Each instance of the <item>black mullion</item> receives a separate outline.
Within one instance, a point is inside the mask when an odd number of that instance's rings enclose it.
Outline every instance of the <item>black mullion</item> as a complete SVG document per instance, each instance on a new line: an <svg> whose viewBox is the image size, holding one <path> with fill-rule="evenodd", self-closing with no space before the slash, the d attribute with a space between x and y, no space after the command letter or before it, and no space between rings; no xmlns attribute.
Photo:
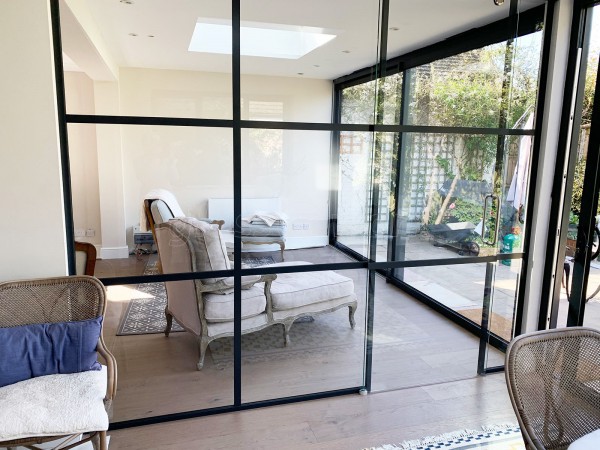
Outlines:
<svg viewBox="0 0 600 450"><path fill-rule="evenodd" d="M239 407L242 403L241 341L242 329L241 320L242 315L241 280L241 225L240 221L241 215L242 190L241 133L241 71L240 48L240 33L241 9L240 0L232 0L232 91L233 133L233 196L234 222L233 226L234 234L234 406Z"/></svg>
<svg viewBox="0 0 600 450"><path fill-rule="evenodd" d="M383 147L383 139L375 132L373 136L374 140L373 174L371 186L372 192L369 255L369 262L376 261L377 237L379 210L379 188ZM387 40L389 16L389 0L380 0L380 12L379 57L375 72L376 78L375 118L375 124L383 124L384 112L384 96L380 84L384 78L381 72L387 59ZM370 393L372 385L372 364L374 317L375 275L375 271L369 269L368 276L367 323L366 359L365 364L365 388Z"/></svg>
<svg viewBox="0 0 600 450"><path fill-rule="evenodd" d="M402 171L404 170L405 150L405 140L404 133L398 133L396 150L395 187L395 218L390 217L390 221L393 225L392 232L391 253L388 249L389 260L393 261L398 259L405 260L405 246L402 242L399 246L398 242L405 238L398 236L399 233L404 236L406 229L399 225L401 200L404 195ZM407 71L402 72L402 87L400 94L398 113L398 123L405 124L408 112L407 102L409 98L411 79ZM403 280L403 271L401 277L398 271L395 275Z"/></svg>
<svg viewBox="0 0 600 450"><path fill-rule="evenodd" d="M340 131L331 131L330 165L330 181L329 204L329 211L328 234L329 245L334 245L337 239L337 227L338 207L339 183L340 145ZM332 122L337 124L341 123L342 103L342 90L334 86L334 96L333 103Z"/></svg>
<svg viewBox="0 0 600 450"><path fill-rule="evenodd" d="M50 0L51 25L52 29L53 49L53 55L55 78L58 124L60 150L61 170L63 189L62 188L63 195L66 241L67 261L68 275L75 275L76 271L75 258L74 230L73 213L72 190L70 168L70 158L68 144L68 134L66 116L65 83L64 78L62 54L62 48L59 0Z"/></svg>
<svg viewBox="0 0 600 450"><path fill-rule="evenodd" d="M544 30L542 54L540 68L540 75L535 116L535 131L531 153L529 181L529 190L527 198L527 205L525 218L526 222L530 224L534 212L536 185L535 181L538 177L538 169L540 157L542 129L543 127L543 119L546 103L546 92L548 80L549 62L551 48L555 6L555 1L550 1L547 5ZM526 282L521 282L518 287L515 320L514 336L520 335L523 328L524 303L526 288ZM530 244L532 232L532 228L529 224L525 229L523 240L523 254L530 255ZM529 258L524 258L521 267L521 280L527 280L527 274L529 263Z"/></svg>

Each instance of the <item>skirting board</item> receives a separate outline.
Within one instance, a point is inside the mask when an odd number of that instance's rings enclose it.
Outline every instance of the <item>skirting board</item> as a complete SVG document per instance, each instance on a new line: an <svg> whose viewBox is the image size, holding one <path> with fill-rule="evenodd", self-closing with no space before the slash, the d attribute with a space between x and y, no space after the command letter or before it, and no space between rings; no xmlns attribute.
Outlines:
<svg viewBox="0 0 600 450"><path fill-rule="evenodd" d="M122 247L102 247L100 253L100 259L114 259L129 258L129 246L124 246Z"/></svg>
<svg viewBox="0 0 600 450"><path fill-rule="evenodd" d="M286 242L285 246L286 250L317 247L322 247L328 245L329 241L328 236L300 236L286 237ZM261 252L279 251L280 249L279 244L265 245L258 245L244 244L242 251Z"/></svg>

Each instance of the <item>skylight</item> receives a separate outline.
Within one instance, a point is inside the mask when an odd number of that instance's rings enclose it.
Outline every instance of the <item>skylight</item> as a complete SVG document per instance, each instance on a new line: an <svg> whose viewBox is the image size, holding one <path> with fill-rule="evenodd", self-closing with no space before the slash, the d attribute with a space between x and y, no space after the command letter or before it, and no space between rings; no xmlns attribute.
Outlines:
<svg viewBox="0 0 600 450"><path fill-rule="evenodd" d="M298 59L335 38L335 34L326 34L322 29L307 27L249 22L242 22L240 30L241 36L241 55L288 59ZM231 21L220 21L209 19L198 19L188 50L198 52L225 54L231 54L232 39Z"/></svg>

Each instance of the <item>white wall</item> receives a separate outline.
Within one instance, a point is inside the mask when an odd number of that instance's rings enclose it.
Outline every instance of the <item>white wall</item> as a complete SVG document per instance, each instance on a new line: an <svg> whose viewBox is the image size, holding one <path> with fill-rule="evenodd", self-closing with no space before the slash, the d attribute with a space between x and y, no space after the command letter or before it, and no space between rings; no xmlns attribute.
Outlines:
<svg viewBox="0 0 600 450"><path fill-rule="evenodd" d="M93 230L94 236L76 236L76 240L90 243L100 246L102 242L101 229L99 195L97 141L95 125L85 124L72 124L68 126L69 152L71 175L74 229L84 231ZM94 89L93 81L85 74L81 72L65 72L66 98L67 112L81 114L95 114Z"/></svg>
<svg viewBox="0 0 600 450"><path fill-rule="evenodd" d="M49 8L47 0L5 0L0 3L0 60L3 61L0 88L0 189L2 193L2 219L0 223L0 280L67 275L66 245L59 148Z"/></svg>
<svg viewBox="0 0 600 450"><path fill-rule="evenodd" d="M123 167L126 219L128 241L131 246L131 228L139 223L141 202L144 194L151 189L161 187L174 191L186 215L206 218L208 198L229 198L233 196L232 133L230 128L122 126ZM319 131L244 130L242 136L243 196L248 198L281 197L283 209L294 222L308 224L307 230L288 230L289 237L324 237L327 233L330 145L330 133ZM141 69L120 69L120 108L121 114L231 119L231 75L182 71ZM244 76L242 80L243 118L276 120L329 122L331 118L332 83L324 80L255 76ZM282 112L278 119L263 114L261 107L265 103Z"/></svg>

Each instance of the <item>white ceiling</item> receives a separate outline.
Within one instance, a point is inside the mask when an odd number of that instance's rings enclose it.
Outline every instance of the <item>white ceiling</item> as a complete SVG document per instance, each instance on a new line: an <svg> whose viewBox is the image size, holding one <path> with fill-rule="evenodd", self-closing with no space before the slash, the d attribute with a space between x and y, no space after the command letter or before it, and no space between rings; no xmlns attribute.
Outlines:
<svg viewBox="0 0 600 450"><path fill-rule="evenodd" d="M222 0L133 0L131 5L118 0L64 0L69 3L81 27L63 28L63 47L65 52L76 65L94 77L91 69L87 70L91 42L97 47L96 57L110 58L117 66L221 72L231 72L231 56L189 52L188 48L197 18L231 19L230 1ZM241 21L246 21L322 28L337 35L332 41L296 60L255 57L241 57L241 73L333 79L375 63L377 58L379 1L373 0L242 0ZM396 56L442 40L457 33L507 17L510 0L502 6L495 6L492 0L390 0L390 8L388 57ZM522 11L543 3L545 0L521 0L518 8Z"/></svg>

